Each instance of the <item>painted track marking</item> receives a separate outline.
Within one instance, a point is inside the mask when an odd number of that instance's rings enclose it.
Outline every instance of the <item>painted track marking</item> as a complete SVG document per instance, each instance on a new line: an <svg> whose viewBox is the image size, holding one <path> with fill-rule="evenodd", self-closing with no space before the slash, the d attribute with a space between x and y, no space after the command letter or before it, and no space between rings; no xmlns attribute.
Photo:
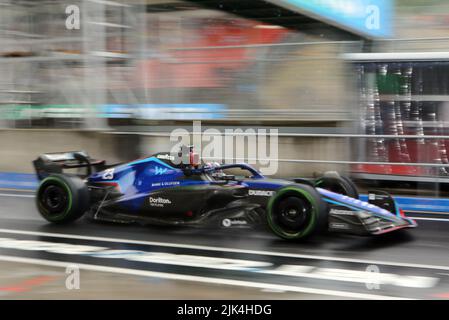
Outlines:
<svg viewBox="0 0 449 320"><path fill-rule="evenodd" d="M190 281L211 284L225 285L263 289L313 294L329 296L335 296L344 298L365 299L378 300L376 299L391 300L412 300L407 298L381 295L358 293L345 291L322 289L285 285L273 284L261 282L256 282L199 276L185 275L169 273L141 270L112 267L87 264L79 264L75 264L81 269L95 271L149 277L153 277L171 280L175 280ZM66 267L74 264L71 262L62 262L58 261L28 258L0 255L0 261L34 264L53 267Z"/></svg>
<svg viewBox="0 0 449 320"><path fill-rule="evenodd" d="M40 232L0 228L0 233L12 234L16 234L47 237L73 239L97 241L132 244L164 247L211 251L260 255L279 257L296 258L303 259L320 260L355 263L362 264L373 264L389 266L427 269L442 270L449 271L449 266L430 265L422 264L396 262L388 261L370 260L350 258L345 258L326 256L310 255L291 253L254 250L232 248L185 244L171 243L148 241L133 240L116 238L87 236L70 234Z"/></svg>
<svg viewBox="0 0 449 320"><path fill-rule="evenodd" d="M23 194L12 194L4 193L0 193L0 196L11 197L20 197L33 198L35 197L34 193L33 195L29 194L31 195Z"/></svg>
<svg viewBox="0 0 449 320"><path fill-rule="evenodd" d="M408 217L415 220L417 220L432 221L449 222L449 219L447 218L436 218L420 217Z"/></svg>

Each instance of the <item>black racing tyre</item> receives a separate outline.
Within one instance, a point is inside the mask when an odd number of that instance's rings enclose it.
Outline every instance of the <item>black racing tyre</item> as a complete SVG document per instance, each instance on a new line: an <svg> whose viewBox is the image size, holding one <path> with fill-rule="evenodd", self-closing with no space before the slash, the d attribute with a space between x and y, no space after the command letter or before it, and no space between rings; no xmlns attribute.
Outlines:
<svg viewBox="0 0 449 320"><path fill-rule="evenodd" d="M319 178L315 181L314 186L328 190L333 192L357 199L359 198L359 194L356 186L349 177L342 176L324 176Z"/></svg>
<svg viewBox="0 0 449 320"><path fill-rule="evenodd" d="M273 232L280 237L289 240L295 240L305 238L326 228L328 220L328 210L326 205L317 191L309 185L296 184L284 187L278 190L274 196L272 196L268 203L266 212L268 225Z"/></svg>
<svg viewBox="0 0 449 320"><path fill-rule="evenodd" d="M85 183L79 177L60 174L53 174L44 179L40 184L37 191L36 199L37 207L41 215L49 222L60 224L71 222L76 220L82 216L87 211L90 202L88 189Z"/></svg>

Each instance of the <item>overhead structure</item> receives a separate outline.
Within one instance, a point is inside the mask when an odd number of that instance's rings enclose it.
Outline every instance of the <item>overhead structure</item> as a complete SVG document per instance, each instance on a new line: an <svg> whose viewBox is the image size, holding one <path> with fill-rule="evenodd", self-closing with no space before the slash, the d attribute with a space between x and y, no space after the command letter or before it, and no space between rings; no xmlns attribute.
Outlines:
<svg viewBox="0 0 449 320"><path fill-rule="evenodd" d="M360 37L369 39L386 38L393 36L394 0L276 0L248 0L244 1L234 0L190 0L188 1L206 7L224 11L247 18L253 19L261 22L314 33L318 30L321 31L323 27L335 27L334 31L345 32L356 37Z"/></svg>
<svg viewBox="0 0 449 320"><path fill-rule="evenodd" d="M41 0L1 0L0 21L0 127L12 127L57 126L95 129L109 127L105 117L113 118L142 116L154 120L204 118L205 114L214 119L254 119L257 110L257 121L274 120L278 121L317 120L347 121L350 113L342 107L350 104L342 99L344 69L335 61L338 54L358 51L362 39L386 37L391 33L392 5L391 0L220 0ZM80 29L68 28L65 23L68 16L67 9L74 6L80 9ZM334 77L322 77L331 73Z"/></svg>
<svg viewBox="0 0 449 320"><path fill-rule="evenodd" d="M267 0L270 2L303 14L309 17L311 17L360 36L370 38L384 38L392 36L392 22L394 6L392 0L344 0L340 1L330 0Z"/></svg>

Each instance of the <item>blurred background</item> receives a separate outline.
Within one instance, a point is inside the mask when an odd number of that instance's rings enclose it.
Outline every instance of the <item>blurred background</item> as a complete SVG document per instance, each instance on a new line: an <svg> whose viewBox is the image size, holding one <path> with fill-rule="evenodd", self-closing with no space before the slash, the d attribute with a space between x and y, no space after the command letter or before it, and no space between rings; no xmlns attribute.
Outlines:
<svg viewBox="0 0 449 320"><path fill-rule="evenodd" d="M140 156L170 149L169 133L176 127L191 128L192 120L201 120L204 128L277 128L279 132L279 177L319 175L326 170L338 170L352 176L361 185L381 187L408 194L445 195L449 177L449 27L449 3L444 0L273 0L267 1L245 0L138 0L120 1L98 0L0 0L0 173L32 173L31 160L44 152L85 149L95 157L116 161L130 160ZM65 11L70 5L79 8L80 29L67 29L66 22L72 12Z"/></svg>

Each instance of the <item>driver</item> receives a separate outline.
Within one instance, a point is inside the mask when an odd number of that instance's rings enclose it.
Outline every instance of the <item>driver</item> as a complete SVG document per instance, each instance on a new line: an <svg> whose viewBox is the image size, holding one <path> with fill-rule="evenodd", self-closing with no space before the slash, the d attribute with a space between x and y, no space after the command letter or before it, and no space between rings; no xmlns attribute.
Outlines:
<svg viewBox="0 0 449 320"><path fill-rule="evenodd" d="M223 170L219 169L215 170L210 174L213 178L217 179L220 179L226 175ZM206 166L210 168L215 168L220 167L220 163L216 162L209 162L205 164L207 165Z"/></svg>

